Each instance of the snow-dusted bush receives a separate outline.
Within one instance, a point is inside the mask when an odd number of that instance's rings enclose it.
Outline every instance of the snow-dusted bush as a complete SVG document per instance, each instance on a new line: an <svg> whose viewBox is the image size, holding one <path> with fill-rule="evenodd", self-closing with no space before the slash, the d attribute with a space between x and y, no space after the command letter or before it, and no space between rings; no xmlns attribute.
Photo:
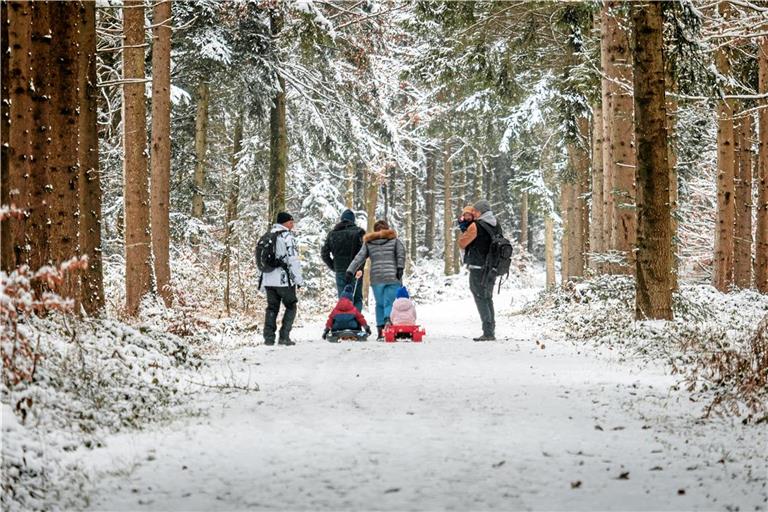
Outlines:
<svg viewBox="0 0 768 512"><path fill-rule="evenodd" d="M545 292L524 311L555 322L568 338L578 341L589 341L616 350L621 356L664 360L670 364L673 372L679 374L689 391L700 393L709 401L706 412L763 414L768 412L768 387L759 384L768 382L768 359L766 355L765 322L760 323L768 313L768 298L749 289L724 295L709 285L682 285L674 300L675 319L671 321L634 321L634 284L631 278L624 276L601 276L591 280Z"/></svg>
<svg viewBox="0 0 768 512"><path fill-rule="evenodd" d="M135 328L114 320L73 318L67 314L72 304L49 292L41 293L32 285L37 279L56 280L61 278L61 269L45 269L33 274L23 268L9 275L1 274L3 286L0 301L3 319L2 348L4 359L3 397L2 510L39 510L83 508L82 487L86 480L79 468L64 463L64 452L98 446L102 435L126 428L136 428L148 422L168 417L172 410L184 403L187 380L185 373L194 371L202 362L185 339L146 325ZM69 267L76 266L77 261L67 262Z"/></svg>

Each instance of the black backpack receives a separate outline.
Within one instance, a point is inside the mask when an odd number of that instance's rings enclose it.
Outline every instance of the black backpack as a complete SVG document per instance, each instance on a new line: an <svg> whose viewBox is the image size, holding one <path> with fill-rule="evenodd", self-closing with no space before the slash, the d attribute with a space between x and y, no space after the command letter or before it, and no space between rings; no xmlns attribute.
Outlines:
<svg viewBox="0 0 768 512"><path fill-rule="evenodd" d="M256 263L259 269L263 273L267 273L282 265L276 256L276 241L281 232L272 232L270 231L260 237L256 246Z"/></svg>
<svg viewBox="0 0 768 512"><path fill-rule="evenodd" d="M481 221L479 223L491 237L491 241L484 268L486 275L494 278L503 276L508 277L511 265L511 259L513 252L513 247L510 241L503 236L500 232L492 230L490 226ZM499 280L499 292L503 280Z"/></svg>

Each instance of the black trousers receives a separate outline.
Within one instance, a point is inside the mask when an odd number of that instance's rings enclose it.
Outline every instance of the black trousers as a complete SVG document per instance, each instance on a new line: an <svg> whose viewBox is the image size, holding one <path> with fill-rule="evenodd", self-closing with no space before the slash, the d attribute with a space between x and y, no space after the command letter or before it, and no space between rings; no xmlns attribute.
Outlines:
<svg viewBox="0 0 768 512"><path fill-rule="evenodd" d="M495 336L495 314L493 300L493 292L495 281L495 276L485 276L483 269L469 269L469 278L470 290L472 294L482 322L483 335L488 336Z"/></svg>
<svg viewBox="0 0 768 512"><path fill-rule="evenodd" d="M264 333L264 340L268 342L274 342L277 329L277 318L279 313L281 302L285 309L279 336L280 340L290 339L290 334L297 310L297 298L295 286L285 287L266 287L267 299L267 306L265 318Z"/></svg>

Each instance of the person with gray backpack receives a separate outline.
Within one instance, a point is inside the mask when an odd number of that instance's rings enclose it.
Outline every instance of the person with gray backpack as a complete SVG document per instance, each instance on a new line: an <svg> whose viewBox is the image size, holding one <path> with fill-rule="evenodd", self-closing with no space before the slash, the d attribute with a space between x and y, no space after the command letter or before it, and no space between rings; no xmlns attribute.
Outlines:
<svg viewBox="0 0 768 512"><path fill-rule="evenodd" d="M259 285L260 290L266 292L267 300L264 329L264 345L274 345L277 328L277 320L281 303L285 309L279 334L278 344L288 346L296 344L290 339L290 333L297 311L297 288L303 285L303 279L297 241L291 232L294 226L294 219L289 213L281 212L277 215L276 222L269 231L258 240L256 251L256 262L261 274Z"/></svg>

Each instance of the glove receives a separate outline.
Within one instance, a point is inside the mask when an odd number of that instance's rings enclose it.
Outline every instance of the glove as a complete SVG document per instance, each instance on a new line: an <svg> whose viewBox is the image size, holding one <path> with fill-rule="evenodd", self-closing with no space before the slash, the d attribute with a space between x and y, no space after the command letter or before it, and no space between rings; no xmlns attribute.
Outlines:
<svg viewBox="0 0 768 512"><path fill-rule="evenodd" d="M471 222L463 220L458 222L458 226L461 231L462 232L466 232Z"/></svg>
<svg viewBox="0 0 768 512"><path fill-rule="evenodd" d="M326 328L323 333L322 338L322 339L326 339L328 334L329 334L330 330L331 329Z"/></svg>
<svg viewBox="0 0 768 512"><path fill-rule="evenodd" d="M396 277L398 281L402 281L403 274L404 270L403 268L397 268L396 271Z"/></svg>
<svg viewBox="0 0 768 512"><path fill-rule="evenodd" d="M371 333L371 329L369 325L365 325L364 329L367 334L370 335Z"/></svg>
<svg viewBox="0 0 768 512"><path fill-rule="evenodd" d="M345 274L345 284L350 284L353 282L354 276L352 272L348 272L348 270Z"/></svg>

